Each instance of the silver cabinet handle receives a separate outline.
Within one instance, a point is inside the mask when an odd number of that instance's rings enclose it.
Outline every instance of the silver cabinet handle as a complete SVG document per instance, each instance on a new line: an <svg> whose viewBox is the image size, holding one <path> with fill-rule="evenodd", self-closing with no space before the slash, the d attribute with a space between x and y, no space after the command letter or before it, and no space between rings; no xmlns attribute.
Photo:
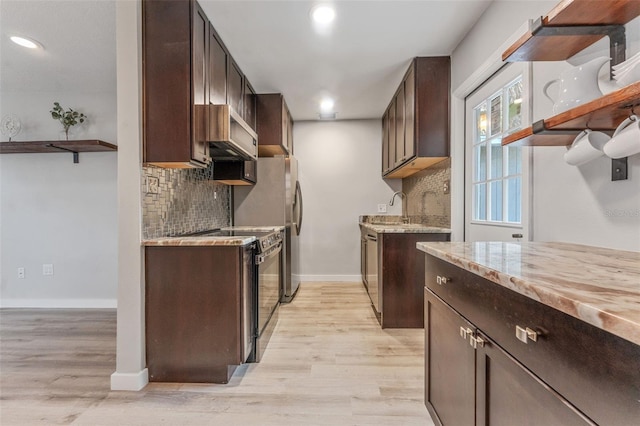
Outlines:
<svg viewBox="0 0 640 426"><path fill-rule="evenodd" d="M531 341L537 342L537 338L539 334L538 332L528 327L524 328L516 325L515 332L517 339L521 341L526 344L528 343L528 340L533 340Z"/></svg>
<svg viewBox="0 0 640 426"><path fill-rule="evenodd" d="M485 341L482 337L478 336L477 337L471 336L469 342L471 346L475 349L477 349L477 347L484 347Z"/></svg>
<svg viewBox="0 0 640 426"><path fill-rule="evenodd" d="M443 285L448 283L451 279L444 276L440 276L438 275L436 280L439 285Z"/></svg>
<svg viewBox="0 0 640 426"><path fill-rule="evenodd" d="M461 326L460 329L460 335L462 338L466 340L467 337L473 335L473 330L470 328Z"/></svg>

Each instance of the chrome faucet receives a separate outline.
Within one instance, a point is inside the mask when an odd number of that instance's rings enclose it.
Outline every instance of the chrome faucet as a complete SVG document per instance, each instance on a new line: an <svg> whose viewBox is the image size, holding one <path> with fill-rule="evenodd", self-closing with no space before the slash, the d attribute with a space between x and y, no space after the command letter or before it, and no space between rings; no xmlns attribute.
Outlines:
<svg viewBox="0 0 640 426"><path fill-rule="evenodd" d="M409 223L409 219L407 215L407 197L405 193L401 191L395 191L389 203L390 206L393 206L395 198L398 194L401 197L402 201L402 222L406 224L407 223Z"/></svg>

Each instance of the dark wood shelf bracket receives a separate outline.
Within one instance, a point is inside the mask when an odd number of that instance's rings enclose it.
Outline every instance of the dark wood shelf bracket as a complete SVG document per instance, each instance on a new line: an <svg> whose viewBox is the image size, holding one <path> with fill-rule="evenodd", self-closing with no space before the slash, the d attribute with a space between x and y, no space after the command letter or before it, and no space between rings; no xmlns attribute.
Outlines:
<svg viewBox="0 0 640 426"><path fill-rule="evenodd" d="M73 154L73 163L75 164L79 163L79 152L62 147L54 145L55 144L49 144L48 147L50 147L62 150Z"/></svg>

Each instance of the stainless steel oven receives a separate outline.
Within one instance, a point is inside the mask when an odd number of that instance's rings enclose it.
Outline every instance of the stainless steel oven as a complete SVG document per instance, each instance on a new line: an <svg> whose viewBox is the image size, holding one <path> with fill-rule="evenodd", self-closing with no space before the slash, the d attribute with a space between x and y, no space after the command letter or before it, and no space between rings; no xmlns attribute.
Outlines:
<svg viewBox="0 0 640 426"><path fill-rule="evenodd" d="M282 288L281 279L282 281L281 261L283 242L281 233L275 233L272 238L263 241L259 241L259 252L256 256L257 276L256 307L257 317L256 340L255 351L256 349L255 362L259 361L270 338L277 321L277 311L281 295Z"/></svg>

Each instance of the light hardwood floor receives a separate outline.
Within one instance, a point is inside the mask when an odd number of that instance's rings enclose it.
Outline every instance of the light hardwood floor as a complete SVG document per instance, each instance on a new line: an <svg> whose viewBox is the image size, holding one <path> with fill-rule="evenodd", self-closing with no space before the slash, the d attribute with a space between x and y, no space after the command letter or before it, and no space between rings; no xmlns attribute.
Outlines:
<svg viewBox="0 0 640 426"><path fill-rule="evenodd" d="M279 323L260 364L241 365L228 385L192 384L151 384L139 392L109 391L110 374L115 370L115 310L0 310L0 422L3 426L36 424L129 425L433 425L423 402L423 368L424 338L422 329L381 329L374 317L364 287L355 283L304 283L293 303L281 306Z"/></svg>

